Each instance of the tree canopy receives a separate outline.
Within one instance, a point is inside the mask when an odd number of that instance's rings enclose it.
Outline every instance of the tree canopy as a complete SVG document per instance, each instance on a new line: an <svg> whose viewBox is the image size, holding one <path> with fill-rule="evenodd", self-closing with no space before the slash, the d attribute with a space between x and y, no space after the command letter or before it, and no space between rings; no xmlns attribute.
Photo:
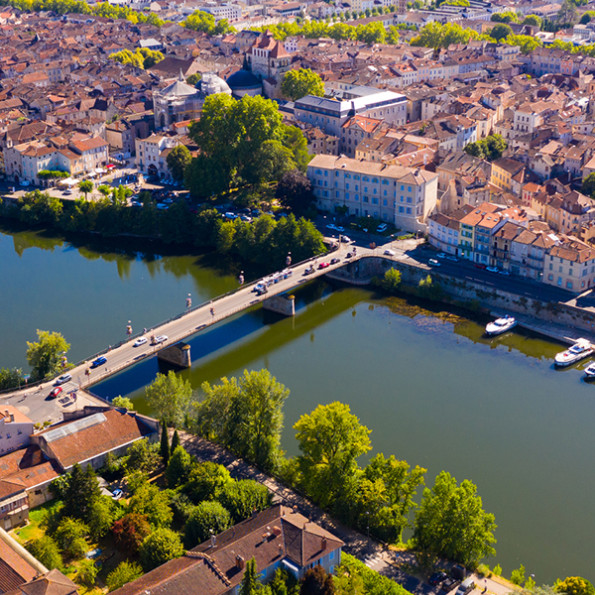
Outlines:
<svg viewBox="0 0 595 595"><path fill-rule="evenodd" d="M308 95L312 95L322 97L324 94L324 85L320 76L309 68L301 68L297 70L289 70L284 76L281 85L281 91L284 96L293 101L297 100Z"/></svg>
<svg viewBox="0 0 595 595"><path fill-rule="evenodd" d="M181 181L184 179L185 171L192 158L189 149L184 145L177 145L171 149L166 158L168 168L173 179L177 181Z"/></svg>
<svg viewBox="0 0 595 595"><path fill-rule="evenodd" d="M357 469L357 458L370 450L369 429L361 424L356 416L352 414L348 405L336 401L327 405L319 405L312 413L304 415L293 425L301 454L298 458L298 463L302 476L302 482L308 493L322 506L327 506L335 500L346 494L349 483L354 479Z"/></svg>
<svg viewBox="0 0 595 595"><path fill-rule="evenodd" d="M302 134L298 131L288 136L288 126L282 123L281 116L275 103L260 96L252 97L246 94L239 102L224 93L206 97L201 118L191 125L189 134L199 147L200 155L192 160L186 171L186 184L193 195L207 197L242 185L258 185L262 183L277 180L286 172L296 167L297 163L302 159L303 145L296 144L294 137Z"/></svg>
<svg viewBox="0 0 595 595"><path fill-rule="evenodd" d="M184 422L184 417L188 409L192 396L192 388L189 381L178 375L173 370L169 370L167 374L158 373L155 379L150 385L145 388L145 397L149 405L167 425L180 425Z"/></svg>
<svg viewBox="0 0 595 595"><path fill-rule="evenodd" d="M283 404L289 394L288 390L272 376L268 370L264 369L259 371L247 371L239 378L222 378L220 384L212 385L206 382L201 387L205 398L197 404L197 426L201 434L224 445L236 454L253 462L263 469L270 470L275 468L279 456L280 438L283 422Z"/></svg>
<svg viewBox="0 0 595 595"><path fill-rule="evenodd" d="M500 134L492 134L485 138L478 141L467 144L464 150L469 154L489 161L493 161L500 158L508 146L506 141Z"/></svg>
<svg viewBox="0 0 595 595"><path fill-rule="evenodd" d="M183 555L184 549L179 535L170 529L166 528L158 528L145 539L140 549L139 555L141 563L145 572L149 571L172 559L177 558Z"/></svg>
<svg viewBox="0 0 595 595"><path fill-rule="evenodd" d="M63 358L70 349L70 345L60 333L56 332L37 330L38 341L34 342L27 342L27 353L26 355L28 363L31 368L31 375L33 380L38 380L58 374L63 368Z"/></svg>
<svg viewBox="0 0 595 595"><path fill-rule="evenodd" d="M495 540L493 533L496 528L494 515L484 511L481 498L477 493L477 488L471 481L465 480L458 486L456 479L443 470L437 477L433 488L424 490L423 498L415 516L414 531L414 539L416 544L423 552L431 557L442 556L454 561L460 562L469 567L475 567L482 558L495 554L494 544Z"/></svg>
<svg viewBox="0 0 595 595"><path fill-rule="evenodd" d="M595 588L591 582L584 578L576 576L571 576L555 583L554 588L557 593L568 595L595 595Z"/></svg>
<svg viewBox="0 0 595 595"><path fill-rule="evenodd" d="M513 33L511 27L507 24L503 23L499 23L490 30L490 36L498 42L506 38Z"/></svg>

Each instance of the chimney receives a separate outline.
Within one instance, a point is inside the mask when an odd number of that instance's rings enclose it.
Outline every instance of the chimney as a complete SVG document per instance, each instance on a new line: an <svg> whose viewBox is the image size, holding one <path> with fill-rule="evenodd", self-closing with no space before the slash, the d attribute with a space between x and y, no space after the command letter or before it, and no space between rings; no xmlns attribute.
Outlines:
<svg viewBox="0 0 595 595"><path fill-rule="evenodd" d="M244 568L245 564L244 558L242 556L238 555L236 557L236 567L241 570L242 569Z"/></svg>
<svg viewBox="0 0 595 595"><path fill-rule="evenodd" d="M213 534L211 534L211 548L215 548L216 546L216 536Z"/></svg>
<svg viewBox="0 0 595 595"><path fill-rule="evenodd" d="M321 551L324 551L326 548L327 544L327 540L326 536L323 536L321 542Z"/></svg>

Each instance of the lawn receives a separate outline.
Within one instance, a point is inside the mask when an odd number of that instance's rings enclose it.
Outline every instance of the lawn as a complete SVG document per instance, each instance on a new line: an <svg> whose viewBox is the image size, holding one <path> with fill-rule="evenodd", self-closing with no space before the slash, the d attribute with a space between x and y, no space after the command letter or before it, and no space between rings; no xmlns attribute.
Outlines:
<svg viewBox="0 0 595 595"><path fill-rule="evenodd" d="M29 520L28 524L13 531L12 534L22 545L26 544L43 536L45 532L43 524L48 515L60 509L63 505L62 501L53 500L35 508L29 511Z"/></svg>

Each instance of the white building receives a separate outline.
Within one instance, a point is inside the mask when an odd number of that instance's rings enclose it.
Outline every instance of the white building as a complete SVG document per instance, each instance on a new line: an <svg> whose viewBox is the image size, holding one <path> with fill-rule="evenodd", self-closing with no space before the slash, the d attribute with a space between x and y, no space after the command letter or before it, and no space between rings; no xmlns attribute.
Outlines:
<svg viewBox="0 0 595 595"><path fill-rule="evenodd" d="M136 160L137 169L146 175L163 177L167 177L169 174L166 158L168 151L179 143L175 138L158 134L154 134L144 139L135 138Z"/></svg>
<svg viewBox="0 0 595 595"><path fill-rule="evenodd" d="M340 100L309 95L296 101L294 105L294 114L297 120L316 126L328 134L341 137L341 130L344 123L350 118L356 115L363 115L384 120L385 122L397 125L405 125L407 118L407 101L406 96L389 91L376 91L369 94L350 99Z"/></svg>
<svg viewBox="0 0 595 595"><path fill-rule="evenodd" d="M327 155L317 155L309 162L307 175L311 182L320 208L331 211L339 207L346 207L349 214L357 216L368 216L392 223L398 228L408 231L426 231L426 217L435 209L437 194L437 174L419 168L415 169L401 166Z"/></svg>

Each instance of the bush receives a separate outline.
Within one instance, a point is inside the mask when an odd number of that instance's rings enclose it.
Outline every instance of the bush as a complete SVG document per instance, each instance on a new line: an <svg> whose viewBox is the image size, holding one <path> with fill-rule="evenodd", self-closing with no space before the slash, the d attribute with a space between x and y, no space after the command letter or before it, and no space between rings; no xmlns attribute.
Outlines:
<svg viewBox="0 0 595 595"><path fill-rule="evenodd" d="M195 465L192 469L188 481L183 489L184 493L196 504L205 500L218 500L221 491L229 484L234 482L228 470L222 465L208 461Z"/></svg>
<svg viewBox="0 0 595 595"><path fill-rule="evenodd" d="M124 561L117 566L113 571L109 573L106 579L106 584L110 592L120 588L129 582L141 577L143 573L141 566L137 563L133 562Z"/></svg>
<svg viewBox="0 0 595 595"><path fill-rule="evenodd" d="M177 558L183 555L184 549L179 535L175 532L166 528L159 528L149 535L144 541L139 552L141 564L146 573L169 560Z"/></svg>
<svg viewBox="0 0 595 595"><path fill-rule="evenodd" d="M220 502L230 513L235 523L247 518L251 515L253 511L261 511L269 507L271 499L268 489L263 485L253 480L240 480L225 486L220 496Z"/></svg>
<svg viewBox="0 0 595 595"><path fill-rule="evenodd" d="M80 562L78 571L76 576L78 583L90 588L94 586L99 569L93 560L89 560L85 559Z"/></svg>
<svg viewBox="0 0 595 595"><path fill-rule="evenodd" d="M213 534L216 535L227 529L231 526L231 520L230 513L218 502L204 501L193 508L191 512L185 527L185 531L184 542L187 548L192 548L206 540Z"/></svg>
<svg viewBox="0 0 595 595"><path fill-rule="evenodd" d="M75 559L83 557L87 551L88 547L86 538L89 533L89 528L78 519L74 519L66 516L59 524L55 533L55 538L66 556L70 558Z"/></svg>
<svg viewBox="0 0 595 595"><path fill-rule="evenodd" d="M113 524L112 531L116 544L122 551L133 555L137 554L144 540L151 532L151 528L146 516L139 514L129 513Z"/></svg>
<svg viewBox="0 0 595 595"><path fill-rule="evenodd" d="M59 569L63 568L63 560L58 545L54 539L47 534L31 543L28 548L32 555L40 561L43 565L49 569Z"/></svg>

